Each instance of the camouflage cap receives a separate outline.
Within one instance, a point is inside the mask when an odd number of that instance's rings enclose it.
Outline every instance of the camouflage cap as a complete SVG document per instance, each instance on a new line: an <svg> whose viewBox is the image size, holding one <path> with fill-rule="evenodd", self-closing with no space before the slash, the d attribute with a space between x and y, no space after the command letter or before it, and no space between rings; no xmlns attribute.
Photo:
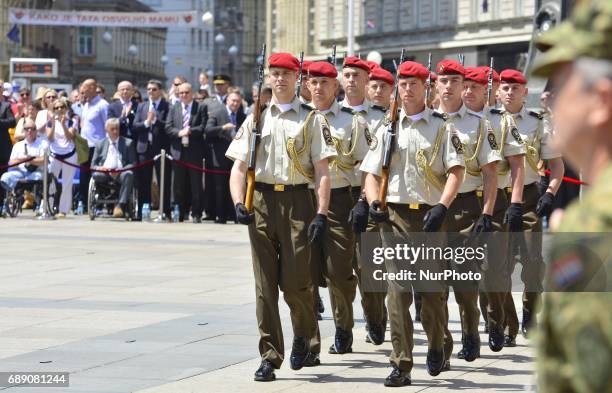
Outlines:
<svg viewBox="0 0 612 393"><path fill-rule="evenodd" d="M538 39L536 46L543 50L549 50L535 63L532 75L544 77L548 76L561 64L571 62L581 57L587 57L606 60L612 60L612 10L612 0L593 0L580 2L576 7L570 19L550 31L545 33Z"/></svg>

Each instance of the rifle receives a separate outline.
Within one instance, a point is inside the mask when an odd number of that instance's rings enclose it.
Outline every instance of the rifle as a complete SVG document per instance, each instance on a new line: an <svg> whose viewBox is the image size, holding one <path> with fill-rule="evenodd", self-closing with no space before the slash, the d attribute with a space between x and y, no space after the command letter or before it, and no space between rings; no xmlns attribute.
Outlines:
<svg viewBox="0 0 612 393"><path fill-rule="evenodd" d="M260 104L261 96L261 90L264 83L264 71L266 59L266 45L263 44L261 52L261 62L258 66L258 93L257 98L254 104L253 117L253 125L249 143L249 153L247 167L247 187L245 199L245 206L248 212L252 212L253 208L253 200L255 184L255 175L256 153L260 137L261 137L259 126L262 108Z"/></svg>
<svg viewBox="0 0 612 393"><path fill-rule="evenodd" d="M429 104L430 97L431 93L431 80L432 82L431 75L431 66L432 58L431 51L428 55L428 64L427 68L428 70L427 85L425 99L425 105L428 106Z"/></svg>
<svg viewBox="0 0 612 393"><path fill-rule="evenodd" d="M459 54L459 62L463 67L465 63L465 58L464 54Z"/></svg>
<svg viewBox="0 0 612 393"><path fill-rule="evenodd" d="M328 57L328 62L336 66L336 46L335 43L332 47L332 55Z"/></svg>
<svg viewBox="0 0 612 393"><path fill-rule="evenodd" d="M489 69L487 87L487 93L485 107L489 106L493 83L493 66L494 60L492 56L490 60L490 65Z"/></svg>
<svg viewBox="0 0 612 393"><path fill-rule="evenodd" d="M296 96L299 100L300 96L303 78L303 60L304 54L303 50L300 54L299 63L300 61L299 68L299 74L296 91Z"/></svg>
<svg viewBox="0 0 612 393"><path fill-rule="evenodd" d="M380 210L385 210L387 205L386 200L390 171L391 158L395 141L395 137L397 132L397 125L399 118L398 108L400 99L399 98L398 88L399 80L399 67L404 62L405 56L404 48L402 49L399 64L396 73L396 80L393 99L390 106L390 121L386 131L387 137L383 159L382 166L381 186L379 192Z"/></svg>

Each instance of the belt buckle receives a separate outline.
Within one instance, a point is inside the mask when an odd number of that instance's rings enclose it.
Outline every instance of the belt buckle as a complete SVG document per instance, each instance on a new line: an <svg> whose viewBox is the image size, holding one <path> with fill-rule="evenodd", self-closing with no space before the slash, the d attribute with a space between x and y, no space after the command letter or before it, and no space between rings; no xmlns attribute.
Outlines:
<svg viewBox="0 0 612 393"><path fill-rule="evenodd" d="M277 192L281 192L285 191L285 185L283 184L274 184L274 191Z"/></svg>
<svg viewBox="0 0 612 393"><path fill-rule="evenodd" d="M419 205L421 204L418 203L410 203L409 205L409 209L416 210L418 210L419 209Z"/></svg>
<svg viewBox="0 0 612 393"><path fill-rule="evenodd" d="M477 190L476 193L477 197L482 197L483 195L483 191L479 190Z"/></svg>
<svg viewBox="0 0 612 393"><path fill-rule="evenodd" d="M512 193L512 187L506 187L505 189L507 193Z"/></svg>

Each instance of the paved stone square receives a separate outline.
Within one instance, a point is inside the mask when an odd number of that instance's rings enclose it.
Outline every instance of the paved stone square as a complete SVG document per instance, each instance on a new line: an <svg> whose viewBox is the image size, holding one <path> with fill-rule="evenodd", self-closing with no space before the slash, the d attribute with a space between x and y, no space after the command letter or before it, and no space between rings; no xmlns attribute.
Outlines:
<svg viewBox="0 0 612 393"><path fill-rule="evenodd" d="M251 378L259 363L257 345L258 341L250 251L246 228L240 225L127 223L122 220L99 219L94 222L85 217L69 216L64 220L38 221L28 212L15 219L0 219L0 371L70 371L70 388L0 388L8 392L124 393L129 392L149 393L318 391L369 392L386 390L381 383L389 372L388 357L391 346L389 341L378 347L364 343L365 331L359 299L355 301L354 353L340 356L322 353L320 367L291 371L287 362L276 372L278 380L273 383L255 383ZM517 338L518 346L494 355L486 345L486 335L482 335L482 357L471 363L452 357L452 370L431 379L425 369L426 337L420 324L416 322L415 368L412 373L413 385L400 390L407 392L443 392L456 390L479 392L504 392L533 390L533 351L522 337ZM456 354L460 347L460 327L456 303L450 300L449 309ZM332 345L334 328L330 313L326 310L321 326L324 349ZM288 358L292 337L287 307L281 302ZM325 305L329 306L328 293L322 289ZM516 300L519 304L520 294L515 293Z"/></svg>

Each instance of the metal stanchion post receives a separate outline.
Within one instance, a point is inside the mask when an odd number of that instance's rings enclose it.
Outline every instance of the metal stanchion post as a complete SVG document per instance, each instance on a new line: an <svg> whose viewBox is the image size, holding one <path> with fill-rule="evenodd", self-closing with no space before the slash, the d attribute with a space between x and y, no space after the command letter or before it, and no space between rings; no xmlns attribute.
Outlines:
<svg viewBox="0 0 612 393"><path fill-rule="evenodd" d="M48 147L44 150L43 173L43 202L42 200L43 206L43 210L42 214L37 218L40 220L54 220L55 218L50 212L50 208L48 204L48 180L49 172L48 174L49 160L49 149Z"/></svg>
<svg viewBox="0 0 612 393"><path fill-rule="evenodd" d="M160 161L161 159L160 168L160 174L159 179L160 177L159 188L159 210L157 218L153 221L157 223L164 222L164 206L165 200L164 202L165 179L165 172L166 152L163 148L160 153Z"/></svg>

